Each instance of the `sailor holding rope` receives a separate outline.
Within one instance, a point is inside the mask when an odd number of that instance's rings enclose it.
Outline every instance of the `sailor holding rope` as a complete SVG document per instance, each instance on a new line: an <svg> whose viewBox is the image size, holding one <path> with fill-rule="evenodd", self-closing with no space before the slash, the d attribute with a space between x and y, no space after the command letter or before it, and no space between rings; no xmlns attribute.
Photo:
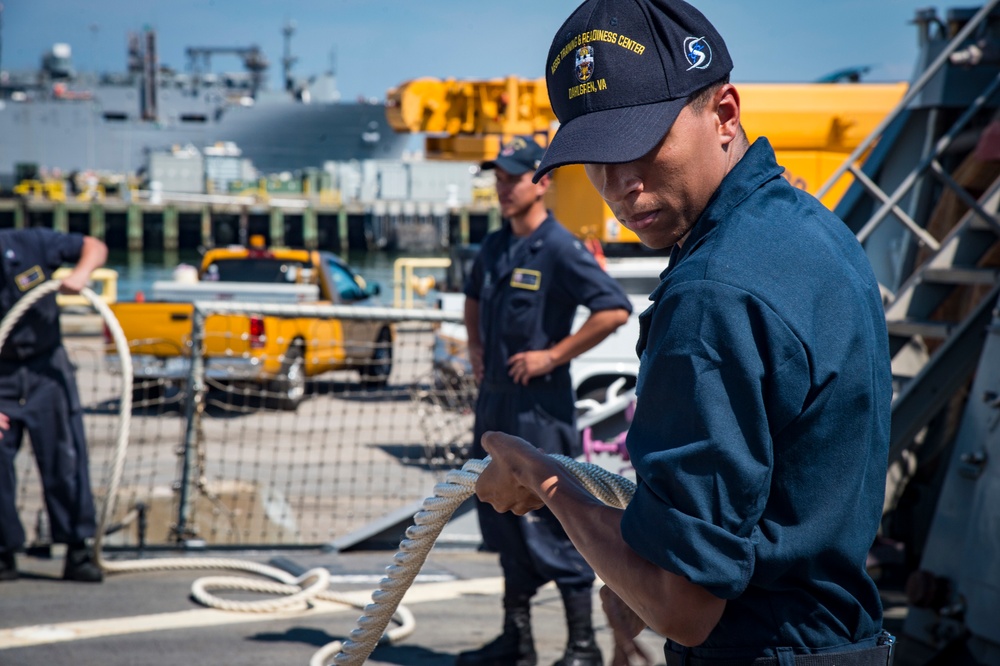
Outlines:
<svg viewBox="0 0 1000 666"><path fill-rule="evenodd" d="M607 585L601 592L617 642L627 644L647 625L664 637L667 666L780 666L818 664L883 666L889 662L892 638L883 632L881 599L864 566L879 524L884 492L892 390L886 328L878 287L865 253L845 224L812 197L787 183L766 138L750 144L740 122L740 94L728 80L732 62L720 34L698 10L681 0L586 0L557 31L546 64L548 94L561 124L534 177L566 164L584 164L589 178L621 223L652 248L673 248L669 265L640 320L638 400L626 443L638 477L635 496L625 510L602 505L558 463L527 441L497 432L485 434L481 443L493 460L477 481L477 495L498 510L520 514L546 507L557 517L576 547Z"/></svg>
<svg viewBox="0 0 1000 666"><path fill-rule="evenodd" d="M96 520L81 407L74 370L62 343L58 307L54 293L41 299L17 322L0 351L0 581L18 578L15 553L22 548L26 537L16 509L14 460L26 430L29 434L42 483L53 542L68 544L63 579L86 582L100 582L104 576L85 542L95 536ZM76 263L72 273L62 281L60 292L77 294L86 287L92 271L104 264L108 251L103 241L77 233L66 234L43 228L0 231L0 314L6 314L21 297L51 278L53 272L66 263Z"/></svg>

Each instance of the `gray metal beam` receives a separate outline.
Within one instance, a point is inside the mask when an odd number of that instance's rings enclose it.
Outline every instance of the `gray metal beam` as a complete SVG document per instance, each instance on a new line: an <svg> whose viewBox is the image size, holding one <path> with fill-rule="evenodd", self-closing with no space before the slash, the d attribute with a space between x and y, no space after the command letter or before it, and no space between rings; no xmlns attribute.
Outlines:
<svg viewBox="0 0 1000 666"><path fill-rule="evenodd" d="M889 463L897 462L919 433L941 409L960 387L965 384L975 370L981 354L987 327L990 323L1000 290L998 283L949 339L933 356L913 381L909 382L892 405Z"/></svg>

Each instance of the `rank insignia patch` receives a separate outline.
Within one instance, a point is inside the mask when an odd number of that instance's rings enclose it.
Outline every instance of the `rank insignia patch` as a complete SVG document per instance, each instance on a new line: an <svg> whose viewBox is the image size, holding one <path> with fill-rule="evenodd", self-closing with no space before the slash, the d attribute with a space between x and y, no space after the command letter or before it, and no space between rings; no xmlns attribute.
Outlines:
<svg viewBox="0 0 1000 666"><path fill-rule="evenodd" d="M15 283L22 292L26 292L38 284L45 280L45 276L40 266L37 265L19 274L15 278Z"/></svg>

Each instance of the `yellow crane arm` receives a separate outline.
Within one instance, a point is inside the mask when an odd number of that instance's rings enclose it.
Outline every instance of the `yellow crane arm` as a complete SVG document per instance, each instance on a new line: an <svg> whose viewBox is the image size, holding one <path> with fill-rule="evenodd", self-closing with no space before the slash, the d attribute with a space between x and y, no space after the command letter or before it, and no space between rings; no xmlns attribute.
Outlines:
<svg viewBox="0 0 1000 666"><path fill-rule="evenodd" d="M788 180L795 186L813 193L904 96L908 84L902 83L778 83L736 84L740 93L743 125L751 141L760 136L768 136ZM390 90L387 95L387 119L395 131L426 133L425 153L428 158L479 162L497 155L501 143L516 135L532 135L545 146L557 126L543 79L523 79L511 76L493 80L414 79ZM633 233L621 229L589 185L581 167L571 166L555 170L549 200L558 218L581 236L595 235L605 242L635 241ZM851 179L845 177L824 198L823 203L832 208L843 194Z"/></svg>

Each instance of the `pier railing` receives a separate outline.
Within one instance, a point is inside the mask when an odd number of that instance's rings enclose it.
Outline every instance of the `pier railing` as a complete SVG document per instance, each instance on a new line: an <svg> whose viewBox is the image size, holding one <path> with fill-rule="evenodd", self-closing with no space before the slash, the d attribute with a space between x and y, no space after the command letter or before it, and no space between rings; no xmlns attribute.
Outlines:
<svg viewBox="0 0 1000 666"><path fill-rule="evenodd" d="M133 342L134 385L127 452L104 550L200 548L348 548L394 546L429 492L470 455L477 387L455 356L454 342L435 334L439 325L460 323L462 314L443 310L218 302L195 302L191 335L183 341L143 340ZM121 367L114 349L98 334L66 336L64 343L75 366L88 445L92 485L99 507L107 495L121 414ZM621 473L628 460L618 440L633 393L609 389L607 402L580 401L578 423L588 459ZM16 459L16 503L32 551L44 550L50 541L39 478L29 442L24 442ZM315 321L313 338L275 339L263 347L284 350L271 357L261 354L261 345L248 346L246 336L219 325L218 318ZM280 369L253 378L226 376L252 356L259 367ZM308 364L337 355L343 368L314 373ZM305 371L300 394L296 390L294 367ZM614 441L597 441L614 428ZM379 334L389 328L391 341Z"/></svg>
<svg viewBox="0 0 1000 666"><path fill-rule="evenodd" d="M186 349L205 349L213 334L205 322L220 314L314 319L327 324L315 330L365 330L365 324L389 322L394 335L391 342L368 337L336 341L361 353L361 365L305 378L305 396L294 410L280 400L283 381L228 381L208 373L197 352L183 379L147 378L136 382L125 470L111 523L119 529L105 540L106 547L126 549L187 546L250 548L261 547L346 547L362 541L378 525L388 525L419 503L450 468L462 465L470 442L475 384L449 374L446 382L435 372L433 359L434 325L461 316L434 310L212 303L196 304L193 331ZM77 370L95 494L103 502L119 413L120 388L100 337L69 337L65 342ZM48 537L34 460L26 443L17 459L19 511L32 544L44 545ZM392 365L387 377L365 369L365 361L385 365L386 355L379 345L388 345ZM331 336L302 341L306 349L332 348Z"/></svg>

